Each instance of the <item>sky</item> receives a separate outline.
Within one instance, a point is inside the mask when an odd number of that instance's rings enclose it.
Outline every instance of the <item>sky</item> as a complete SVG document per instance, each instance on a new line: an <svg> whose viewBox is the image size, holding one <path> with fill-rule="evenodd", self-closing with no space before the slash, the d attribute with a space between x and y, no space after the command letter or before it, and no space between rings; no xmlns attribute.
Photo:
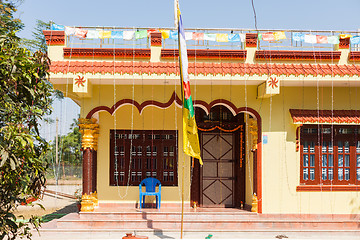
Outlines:
<svg viewBox="0 0 360 240"><path fill-rule="evenodd" d="M174 0L103 0L99 1L91 0L63 0L59 1L39 0L23 0L16 14L25 24L25 28L19 33L19 37L31 38L32 32L36 24L37 19L47 22L51 20L56 23L67 26L104 26L127 27L153 27L157 28L174 26ZM329 30L360 30L360 0L253 0L256 12L257 25L258 29ZM255 29L254 16L251 0L224 0L220 1L208 0L179 0L184 26L191 28L228 28ZM50 116L54 119L59 117L59 132L63 134L67 133L73 118L77 118L79 111L78 106L69 99L54 103L54 113ZM48 140L53 139L55 129L54 125L42 127L42 133Z"/></svg>

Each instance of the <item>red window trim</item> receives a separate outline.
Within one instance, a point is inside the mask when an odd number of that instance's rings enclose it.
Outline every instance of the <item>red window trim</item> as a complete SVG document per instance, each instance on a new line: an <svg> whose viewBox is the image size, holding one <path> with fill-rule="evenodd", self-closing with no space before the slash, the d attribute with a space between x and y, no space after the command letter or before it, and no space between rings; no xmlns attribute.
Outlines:
<svg viewBox="0 0 360 240"><path fill-rule="evenodd" d="M304 136L303 129L308 128L318 128L318 125L303 125L301 128L300 143L301 141L300 150L300 186L297 187L297 191L301 191L304 189L312 191L307 189L316 189L314 191L320 191L326 189L331 189L336 191L344 191L342 190L335 190L333 189L357 189L360 185L360 181L357 180L357 176L356 155L360 155L356 153L356 141L360 141L360 134L339 134L338 131L341 128L345 128L360 129L360 126L338 125L320 125L318 129L331 128L333 132L333 176L333 180L322 180L322 144L324 140L328 141L331 137L331 133L329 134L308 133ZM350 142L349 152L350 158L350 180L338 180L338 154L339 156L337 142L340 140L344 142L345 140ZM304 167L303 163L304 159L304 154L303 150L305 141L311 141L315 142L315 179L310 181L310 155L309 153L308 166L308 180L303 180L303 171ZM345 191L356 191L358 190L343 190ZM350 183L350 186L354 185L356 187L348 187ZM343 160L343 164L345 164L345 157ZM309 148L307 152L311 152ZM345 178L345 173L342 177ZM335 186L342 186L340 187L334 187ZM328 171L327 176L328 178Z"/></svg>

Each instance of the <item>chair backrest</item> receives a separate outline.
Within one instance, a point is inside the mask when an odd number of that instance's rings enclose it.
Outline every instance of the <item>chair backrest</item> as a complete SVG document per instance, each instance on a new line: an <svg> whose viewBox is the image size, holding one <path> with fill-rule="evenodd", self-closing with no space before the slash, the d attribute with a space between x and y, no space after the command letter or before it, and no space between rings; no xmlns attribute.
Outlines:
<svg viewBox="0 0 360 240"><path fill-rule="evenodd" d="M154 178L147 178L143 180L142 180L140 184L141 186L144 185L145 185L146 189L146 192L155 192L155 188L157 184L158 185L161 186L161 182L158 179Z"/></svg>

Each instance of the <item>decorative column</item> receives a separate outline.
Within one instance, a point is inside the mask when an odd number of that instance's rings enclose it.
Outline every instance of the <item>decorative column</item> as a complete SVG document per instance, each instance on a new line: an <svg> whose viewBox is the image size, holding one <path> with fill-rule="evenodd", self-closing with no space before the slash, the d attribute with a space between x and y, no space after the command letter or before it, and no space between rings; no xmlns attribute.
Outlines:
<svg viewBox="0 0 360 240"><path fill-rule="evenodd" d="M79 126L82 137L83 164L83 193L82 191L84 202L82 200L82 207L81 211L90 211L94 208L89 209L88 205L92 204L92 201L88 202L88 198L91 199L89 195L96 191L97 177L97 147L99 131L99 126L96 122L97 120L93 118L91 119L87 119L79 118ZM87 205L83 209L83 205Z"/></svg>

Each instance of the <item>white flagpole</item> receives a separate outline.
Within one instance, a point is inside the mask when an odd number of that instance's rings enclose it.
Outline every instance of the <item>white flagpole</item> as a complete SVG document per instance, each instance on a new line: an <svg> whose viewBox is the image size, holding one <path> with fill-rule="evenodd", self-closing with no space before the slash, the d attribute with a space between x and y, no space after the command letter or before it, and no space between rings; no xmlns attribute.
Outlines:
<svg viewBox="0 0 360 240"><path fill-rule="evenodd" d="M178 0L174 0L174 24L175 28L178 28L178 21L177 17L178 19L177 14L178 4L179 4Z"/></svg>

